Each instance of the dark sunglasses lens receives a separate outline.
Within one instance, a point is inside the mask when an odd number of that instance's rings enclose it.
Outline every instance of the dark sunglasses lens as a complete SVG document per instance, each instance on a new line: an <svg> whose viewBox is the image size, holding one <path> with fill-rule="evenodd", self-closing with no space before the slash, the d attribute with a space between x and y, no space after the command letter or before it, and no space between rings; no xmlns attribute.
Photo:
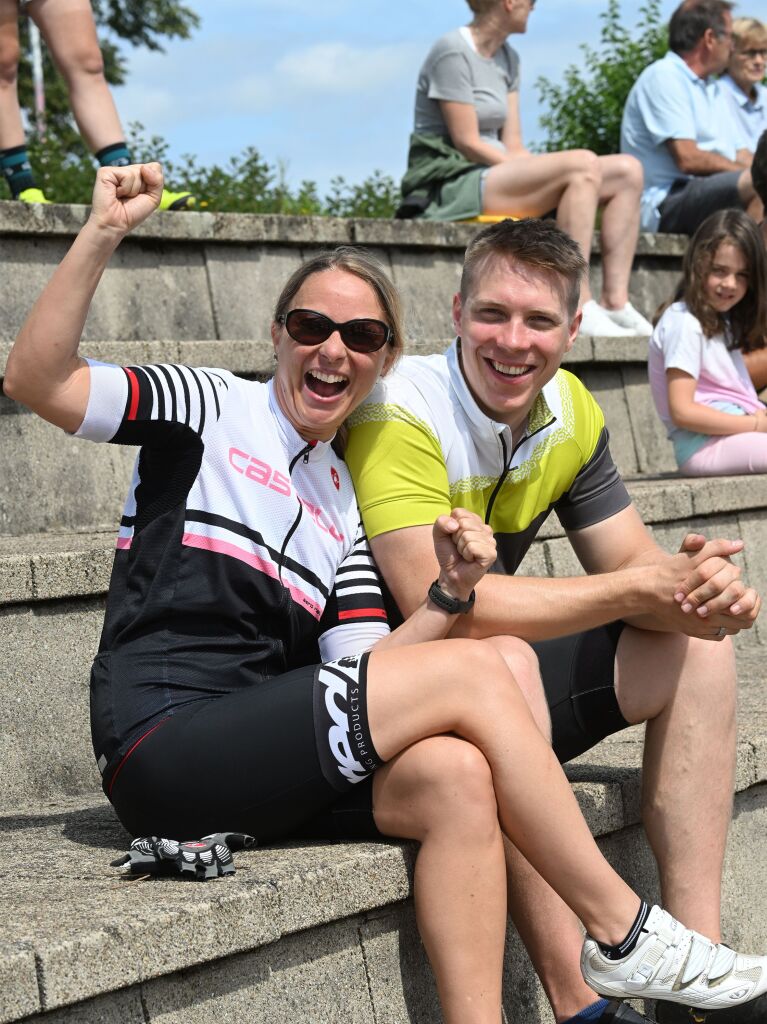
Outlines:
<svg viewBox="0 0 767 1024"><path fill-rule="evenodd" d="M285 323L286 328L291 337L300 344L311 345L318 345L327 339L332 331L332 322L322 314L305 311L295 310L288 314Z"/></svg>
<svg viewBox="0 0 767 1024"><path fill-rule="evenodd" d="M342 331L342 337L346 345L353 350L364 353L368 353L378 350L386 343L388 332L386 325L379 321L371 319L360 319L345 324Z"/></svg>

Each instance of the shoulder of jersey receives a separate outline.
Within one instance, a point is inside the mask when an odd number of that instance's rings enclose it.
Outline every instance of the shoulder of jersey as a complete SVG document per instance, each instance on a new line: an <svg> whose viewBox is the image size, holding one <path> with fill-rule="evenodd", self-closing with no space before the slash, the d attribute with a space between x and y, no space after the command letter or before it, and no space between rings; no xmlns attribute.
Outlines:
<svg viewBox="0 0 767 1024"><path fill-rule="evenodd" d="M364 406L376 404L400 404L412 409L439 408L443 406L449 395L449 372L446 358L441 354L426 356L406 356L400 362L386 377L380 379L370 394L362 404Z"/></svg>

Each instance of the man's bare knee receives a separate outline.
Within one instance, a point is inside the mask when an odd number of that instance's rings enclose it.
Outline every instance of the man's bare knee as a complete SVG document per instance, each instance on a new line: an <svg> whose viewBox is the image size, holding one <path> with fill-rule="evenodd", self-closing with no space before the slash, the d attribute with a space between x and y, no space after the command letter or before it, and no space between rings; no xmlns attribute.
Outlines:
<svg viewBox="0 0 767 1024"><path fill-rule="evenodd" d="M521 639L510 636L490 637L487 642L493 645L503 657L527 703L540 730L548 739L551 735L550 715L541 677L537 655L531 646Z"/></svg>
<svg viewBox="0 0 767 1024"><path fill-rule="evenodd" d="M729 708L734 706L736 683L734 652L729 636L717 643L687 636L683 634L650 632L627 627L619 644L617 658L616 693L621 711L626 720L633 724L656 718L673 701L688 699L694 702L698 715L705 706L719 706L723 715L729 715Z"/></svg>

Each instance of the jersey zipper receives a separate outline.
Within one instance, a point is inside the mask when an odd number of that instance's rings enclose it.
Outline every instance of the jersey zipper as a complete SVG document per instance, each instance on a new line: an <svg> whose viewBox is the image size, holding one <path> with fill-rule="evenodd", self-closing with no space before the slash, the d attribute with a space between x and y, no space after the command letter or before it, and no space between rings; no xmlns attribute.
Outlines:
<svg viewBox="0 0 767 1024"><path fill-rule="evenodd" d="M512 449L507 461L506 452L506 443L502 434L500 438L502 453L503 470L494 488L488 501L484 520L485 524L489 524L492 511L496 498L509 472L515 455L523 443L529 440L552 424L557 417L552 417L552 419L542 425L530 434L524 434L512 448Z"/></svg>
<svg viewBox="0 0 767 1024"><path fill-rule="evenodd" d="M298 505L298 509L297 514L291 526L285 536L280 552L278 563L278 579L282 585L282 575L287 546L290 540L298 527L302 517L303 511L303 505L297 497ZM289 475L292 480L292 473L298 461L302 458L304 465L308 464L310 454L315 446L316 442L309 442L294 456L289 465ZM287 591L285 595L287 598Z"/></svg>

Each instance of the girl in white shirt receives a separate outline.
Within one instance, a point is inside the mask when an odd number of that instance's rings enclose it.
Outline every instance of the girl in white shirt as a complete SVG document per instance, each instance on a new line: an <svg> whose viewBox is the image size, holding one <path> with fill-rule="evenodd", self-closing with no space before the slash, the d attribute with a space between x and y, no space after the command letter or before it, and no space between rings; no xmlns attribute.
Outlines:
<svg viewBox="0 0 767 1024"><path fill-rule="evenodd" d="M765 347L767 340L767 258L757 225L743 212L732 209L715 213L704 221L692 239L684 260L683 277L673 301L658 320L649 346L648 369L654 403L673 443L681 474L696 476L767 472L767 411L758 398L741 354Z"/></svg>

